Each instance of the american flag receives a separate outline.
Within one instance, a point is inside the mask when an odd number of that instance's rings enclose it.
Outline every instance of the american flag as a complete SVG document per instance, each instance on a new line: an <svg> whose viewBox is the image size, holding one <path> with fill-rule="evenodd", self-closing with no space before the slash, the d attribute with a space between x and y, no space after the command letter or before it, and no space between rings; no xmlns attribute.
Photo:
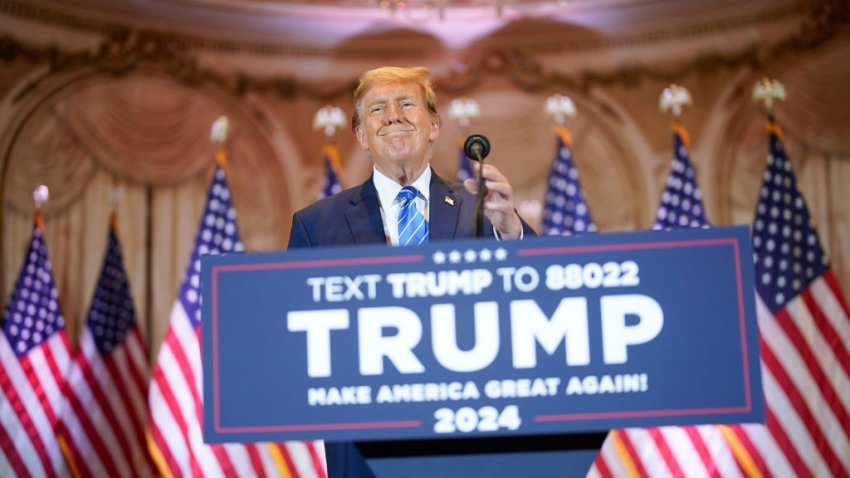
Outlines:
<svg viewBox="0 0 850 478"><path fill-rule="evenodd" d="M470 159L466 156L463 145L463 140L458 138L459 151L457 175L457 182L463 183L466 179L473 178L473 173L471 164Z"/></svg>
<svg viewBox="0 0 850 478"><path fill-rule="evenodd" d="M326 476L323 449L312 442L263 443L243 445L208 445L203 442L202 427L200 328L200 255L239 252L244 249L237 230L235 214L223 168L217 167L210 188L192 254L179 295L172 308L170 324L153 370L148 398L150 413L150 450L162 476L181 476L273 477Z"/></svg>
<svg viewBox="0 0 850 478"><path fill-rule="evenodd" d="M152 463L146 447L145 428L147 421L146 395L149 376L148 353L139 329L123 261L123 257L115 229L114 218L109 229L106 254L77 352L66 382L66 407L61 415L58 432L66 445L66 456L75 476L148 477L153 475Z"/></svg>
<svg viewBox="0 0 850 478"><path fill-rule="evenodd" d="M769 152L753 228L753 243L758 296L757 311L761 336L762 371L766 405L766 426L746 425L733 436L739 441L741 455L761 474L777 476L850 476L850 314L848 306L822 247L784 148L781 129L772 121L769 125Z"/></svg>
<svg viewBox="0 0 850 478"><path fill-rule="evenodd" d="M69 344L55 284L43 237L43 223L40 214L36 215L31 241L10 302L5 310L0 341L0 387L3 393L0 402L0 476L67 476L68 472L54 429L63 403L62 387L71 361Z"/></svg>
<svg viewBox="0 0 850 478"><path fill-rule="evenodd" d="M342 187L338 177L340 166L339 152L337 147L332 144L328 144L323 147L323 152L325 172L325 182L319 197L319 199L331 196L342 191Z"/></svg>
<svg viewBox="0 0 850 478"><path fill-rule="evenodd" d="M571 138L566 128L560 126L555 128L556 138L557 155L550 172L548 186L544 201L542 231L544 235L568 235L577 233L592 232L597 230L581 191L578 172L572 160L571 145Z"/></svg>
<svg viewBox="0 0 850 478"><path fill-rule="evenodd" d="M700 426L636 428L611 431L587 476L672 476L705 477L712 476L737 477L742 475L733 453L727 442L724 434L729 432L728 427L723 428L711 425ZM673 129L674 156L653 229L669 229L685 227L708 227L701 196L688 152L689 137L682 124L676 124Z"/></svg>

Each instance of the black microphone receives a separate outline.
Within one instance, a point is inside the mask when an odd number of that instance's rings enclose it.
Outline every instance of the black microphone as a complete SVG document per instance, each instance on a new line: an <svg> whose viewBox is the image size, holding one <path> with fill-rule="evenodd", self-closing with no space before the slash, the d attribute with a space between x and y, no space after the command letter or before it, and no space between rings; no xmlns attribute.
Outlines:
<svg viewBox="0 0 850 478"><path fill-rule="evenodd" d="M467 138L464 144L464 151L467 157L474 160L481 161L488 156L490 149L490 142L484 135L478 134L473 134Z"/></svg>
<svg viewBox="0 0 850 478"><path fill-rule="evenodd" d="M468 137L464 144L464 152L468 158L475 160L479 162L478 177L478 186L475 210L475 237L483 237L483 205L485 193L485 188L483 176L484 158L486 158L490 151L490 142L484 135L478 134L473 134Z"/></svg>

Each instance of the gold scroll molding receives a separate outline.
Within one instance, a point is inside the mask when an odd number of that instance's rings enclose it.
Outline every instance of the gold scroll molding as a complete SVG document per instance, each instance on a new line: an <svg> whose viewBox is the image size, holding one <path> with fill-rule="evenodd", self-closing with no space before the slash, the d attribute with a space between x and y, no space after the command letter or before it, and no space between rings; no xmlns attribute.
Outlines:
<svg viewBox="0 0 850 478"><path fill-rule="evenodd" d="M692 73L745 66L760 68L774 63L789 55L813 49L835 37L850 21L850 3L839 0L808 0L799 4L785 5L751 16L676 30L607 37L567 38L540 45L511 46L503 42L487 43L459 52L462 57L452 62L448 73L437 79L442 88L457 93L467 92L475 87L484 75L501 75L510 79L520 88L527 90L567 88L585 91L592 87L615 84L631 86L645 79L678 80ZM167 70L181 81L190 84L214 84L238 94L272 92L286 98L304 96L321 100L340 98L350 93L357 78L342 78L318 86L314 81L289 76L259 77L245 74L228 75L200 66L191 52L195 50L212 50L224 52L277 55L361 57L365 59L393 55L391 50L360 49L355 42L345 52L298 46L275 45L217 40L149 30L136 30L124 25L86 19L8 0L0 0L0 12L102 34L107 38L96 52L65 52L58 48L29 45L7 36L0 36L0 59L5 62L20 60L49 64L48 76L59 70L86 65L119 75L149 62L167 65ZM566 53L673 40L726 31L769 20L799 16L802 20L797 31L773 46L745 46L733 51L715 51L697 54L673 67L642 64L623 66L612 71L593 71L589 69L564 75L545 67L535 55Z"/></svg>

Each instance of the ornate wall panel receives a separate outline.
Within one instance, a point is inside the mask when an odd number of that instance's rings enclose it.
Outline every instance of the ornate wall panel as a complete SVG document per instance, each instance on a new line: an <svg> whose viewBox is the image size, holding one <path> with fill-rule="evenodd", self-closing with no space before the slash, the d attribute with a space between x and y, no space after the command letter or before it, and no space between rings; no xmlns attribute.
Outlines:
<svg viewBox="0 0 850 478"><path fill-rule="evenodd" d="M835 0L744 2L740 15L666 22L661 19L618 31L526 18L486 34L464 48L452 48L434 35L384 21L331 46L226 38L224 34L134 29L134 24L92 19L8 0L0 0L0 29L13 36L0 36L0 228L0 296L6 301L31 229L31 191L39 181L50 185L52 197L46 208L46 239L72 337L77 334L98 273L106 237L110 189L120 185L125 195L118 205L119 225L133 294L154 352L167 326L168 315L187 262L213 166L208 130L212 119L226 113L232 121L229 176L242 236L249 251L284 248L293 211L314 201L323 180L321 151L324 135L312 129L312 114L326 104L338 105L349 115L351 88L362 70L389 63L424 63L436 74L443 125L433 164L440 175L455 177L459 128L448 116L449 101L462 95L478 100L483 114L469 129L489 135L494 147L490 160L513 180L518 206L542 199L555 148L551 121L544 113L545 98L555 92L572 96L579 115L567 121L574 140L574 155L590 210L602 232L650 228L671 162L671 119L657 110L659 92L673 80L689 88L695 101L682 118L692 137L691 155L712 224L750 224L767 150L763 115L750 101L751 85L762 76L777 76L788 88L789 100L776 114L786 132L789 154L845 293L850 294L850 115L850 32L850 6ZM343 161L342 182L347 187L364 181L372 166L346 127L336 137ZM532 207L523 209L534 224L539 222Z"/></svg>

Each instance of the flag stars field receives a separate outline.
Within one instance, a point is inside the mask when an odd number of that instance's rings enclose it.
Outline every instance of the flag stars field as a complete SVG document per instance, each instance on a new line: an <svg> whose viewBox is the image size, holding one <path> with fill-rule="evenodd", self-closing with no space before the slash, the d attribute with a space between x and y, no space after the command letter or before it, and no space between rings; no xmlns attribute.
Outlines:
<svg viewBox="0 0 850 478"><path fill-rule="evenodd" d="M827 259L820 245L805 202L797 189L796 180L779 138L771 136L772 151L767 158L767 167L763 175L763 184L760 195L762 199L757 208L753 241L755 266L762 286L769 290L765 298L773 309L801 291L815 276L819 275L826 269ZM803 254L804 247L808 251Z"/></svg>
<svg viewBox="0 0 850 478"><path fill-rule="evenodd" d="M6 330L15 351L20 354L40 344L44 339L52 335L56 329L64 328L64 318L61 314L57 314L57 301L58 293L54 286L49 285L49 295L39 293L45 288L45 284L52 284L50 277L52 267L47 259L41 231L35 228L31 252L28 257L29 261L25 269L25 274L21 282L24 286L19 289L19 297L16 303L16 311L11 313L12 322Z"/></svg>
<svg viewBox="0 0 850 478"><path fill-rule="evenodd" d="M543 235L565 235L596 231L596 227L591 218L579 185L579 174L574 164L570 150L565 139L569 136L568 132L560 126L556 131L556 147L557 155L550 170L547 191L544 197L542 231Z"/></svg>

